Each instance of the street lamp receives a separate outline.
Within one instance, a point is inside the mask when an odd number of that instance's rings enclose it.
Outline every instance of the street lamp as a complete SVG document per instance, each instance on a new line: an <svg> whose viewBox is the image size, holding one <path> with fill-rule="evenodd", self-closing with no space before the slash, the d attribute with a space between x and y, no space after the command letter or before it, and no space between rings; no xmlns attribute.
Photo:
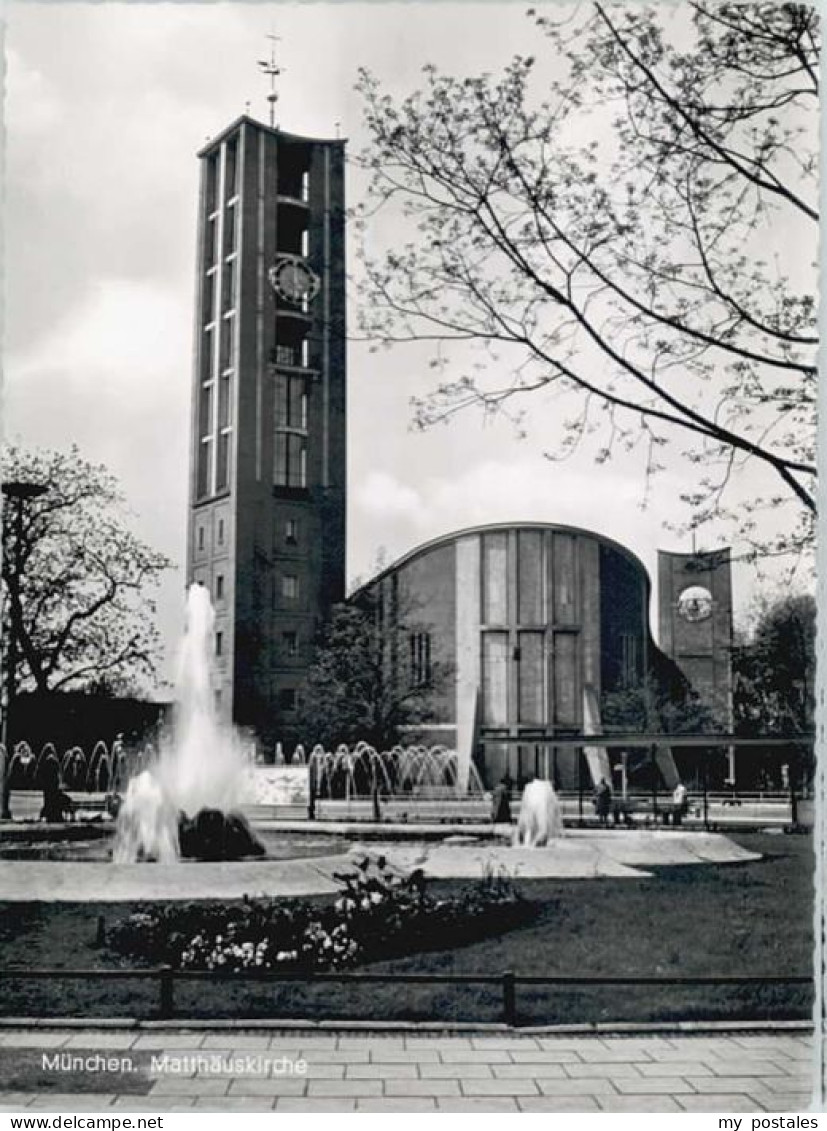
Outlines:
<svg viewBox="0 0 827 1131"><path fill-rule="evenodd" d="M22 571L22 547L24 505L28 501L45 493L49 488L43 484L20 481L5 481L1 486L4 499L3 516L3 532L4 554L10 553L7 537L9 526L6 520L6 507L14 504L14 549L9 561L7 579L10 608L9 625L9 636L6 660L6 698L2 724L2 743L4 754L0 768L0 819L10 819L11 815L9 807L10 787L11 752L9 748L9 719L15 694L19 638L20 600Z"/></svg>

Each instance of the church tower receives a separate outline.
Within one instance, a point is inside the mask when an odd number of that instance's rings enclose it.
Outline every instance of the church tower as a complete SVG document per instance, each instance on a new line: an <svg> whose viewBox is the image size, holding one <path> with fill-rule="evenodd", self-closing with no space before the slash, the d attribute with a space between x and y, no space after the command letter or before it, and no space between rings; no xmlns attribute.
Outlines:
<svg viewBox="0 0 827 1131"><path fill-rule="evenodd" d="M714 714L720 729L732 730L732 668L733 620L730 549L687 554L659 551L659 639L661 650L674 661L702 702Z"/></svg>
<svg viewBox="0 0 827 1131"><path fill-rule="evenodd" d="M345 584L346 423L344 141L298 137L244 115L201 150L187 578L207 585L215 607L216 700L222 718L255 731L267 745L288 729L297 707L297 691L312 656L314 638L332 603L343 600Z"/></svg>

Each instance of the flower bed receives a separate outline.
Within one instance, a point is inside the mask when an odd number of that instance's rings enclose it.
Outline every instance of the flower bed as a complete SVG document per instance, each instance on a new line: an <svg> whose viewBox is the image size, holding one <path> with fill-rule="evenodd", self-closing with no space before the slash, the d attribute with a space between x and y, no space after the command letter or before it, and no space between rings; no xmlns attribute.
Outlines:
<svg viewBox="0 0 827 1131"><path fill-rule="evenodd" d="M180 969L241 971L252 968L311 971L338 970L357 964L428 950L453 948L527 922L533 914L532 905L521 899L508 879L492 874L454 896L439 899L429 895L421 869L405 876L391 869L383 858L362 858L351 872L335 874L342 891L332 905L319 906L306 901L245 898L241 903L204 905L199 903L149 905L113 925L106 942L116 952L151 963L165 963Z"/></svg>

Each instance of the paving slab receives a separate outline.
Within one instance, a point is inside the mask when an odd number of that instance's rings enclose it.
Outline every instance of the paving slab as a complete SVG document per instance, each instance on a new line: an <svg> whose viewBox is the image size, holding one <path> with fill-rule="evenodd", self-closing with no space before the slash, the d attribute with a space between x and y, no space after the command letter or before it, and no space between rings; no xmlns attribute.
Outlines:
<svg viewBox="0 0 827 1131"><path fill-rule="evenodd" d="M694 1091L693 1085L681 1077L655 1077L645 1078L641 1076L635 1078L623 1076L614 1076L611 1081L620 1093L641 1095L652 1094L676 1094Z"/></svg>
<svg viewBox="0 0 827 1131"><path fill-rule="evenodd" d="M284 1096L277 1099L275 1106L276 1112L347 1112L355 1110L356 1104L356 1097L294 1097Z"/></svg>
<svg viewBox="0 0 827 1131"><path fill-rule="evenodd" d="M656 1095L602 1095L599 1099L600 1111L619 1113L625 1112L638 1113L663 1113L678 1112L682 1110L676 1099L669 1095L663 1094Z"/></svg>
<svg viewBox="0 0 827 1131"><path fill-rule="evenodd" d="M355 1097L364 1096L380 1096L384 1094L383 1082L378 1080L310 1080L307 1084L307 1096Z"/></svg>
<svg viewBox="0 0 827 1131"><path fill-rule="evenodd" d="M440 1063L439 1051L435 1049L420 1049L414 1045L408 1049L404 1050L391 1049L387 1050L381 1048L377 1049L371 1048L370 1053L370 1059L372 1063L394 1064L408 1064L431 1065ZM469 1060L471 1056L469 1051Z"/></svg>
<svg viewBox="0 0 827 1131"><path fill-rule="evenodd" d="M419 1065L419 1076L424 1079L450 1079L461 1080L466 1079L493 1078L495 1069L502 1070L512 1069L521 1070L519 1065L491 1065L475 1062L464 1062L442 1063L435 1064L427 1063ZM522 1075L526 1075L526 1071L522 1069ZM559 1066L549 1066L555 1068Z"/></svg>
<svg viewBox="0 0 827 1131"><path fill-rule="evenodd" d="M485 1096L510 1095L515 1097L537 1095L539 1094L539 1085L536 1079L523 1077L521 1078L497 1079L486 1080L480 1079L462 1080L461 1085L462 1094L469 1096Z"/></svg>
<svg viewBox="0 0 827 1131"><path fill-rule="evenodd" d="M505 1112L514 1112L519 1110L517 1097L495 1097L477 1098L453 1096L451 1097L438 1097L437 1102L437 1111L442 1112L484 1112L488 1113Z"/></svg>
<svg viewBox="0 0 827 1131"><path fill-rule="evenodd" d="M306 1094L308 1084L304 1079L286 1078L268 1078L264 1079L249 1077L244 1077L231 1080L227 1094L231 1096L244 1096L255 1097L285 1095L301 1096Z"/></svg>
<svg viewBox="0 0 827 1131"><path fill-rule="evenodd" d="M461 1095L460 1081L455 1079L404 1079L393 1081L389 1080L384 1082L384 1094L391 1096L417 1096L426 1095L434 1097Z"/></svg>
<svg viewBox="0 0 827 1131"><path fill-rule="evenodd" d="M383 1098L373 1098L357 1099L356 1106L358 1111L412 1113L423 1111L436 1112L436 1099L429 1097L401 1097L395 1098L385 1097Z"/></svg>
<svg viewBox="0 0 827 1131"><path fill-rule="evenodd" d="M792 1112L805 1112L809 1110L814 1110L812 1093L808 1092L793 1092L788 1094L774 1094L762 1099L766 1111L775 1113Z"/></svg>
<svg viewBox="0 0 827 1131"><path fill-rule="evenodd" d="M247 1097L198 1097L195 1102L195 1108L204 1112L234 1111L247 1113L260 1112L269 1112L273 1110L275 1101L258 1100Z"/></svg>
<svg viewBox="0 0 827 1131"><path fill-rule="evenodd" d="M734 1093L722 1093L714 1095L690 1094L677 1096L677 1102L684 1111L700 1113L719 1112L750 1112L767 1110L757 1103L751 1095Z"/></svg>
<svg viewBox="0 0 827 1131"><path fill-rule="evenodd" d="M604 1062L574 1063L564 1065L564 1072L560 1074L575 1078L583 1078L606 1077L610 1078L629 1077L640 1079L641 1075L638 1066L631 1062L617 1061Z"/></svg>
<svg viewBox="0 0 827 1131"><path fill-rule="evenodd" d="M345 1079L367 1079L392 1080L418 1078L417 1064L410 1064L398 1063L389 1065L385 1064L368 1063L346 1065Z"/></svg>
<svg viewBox="0 0 827 1131"><path fill-rule="evenodd" d="M582 1096L533 1096L531 1097L518 1097L517 1102L520 1110L524 1112L551 1112L588 1113L600 1111L597 1101L594 1097Z"/></svg>

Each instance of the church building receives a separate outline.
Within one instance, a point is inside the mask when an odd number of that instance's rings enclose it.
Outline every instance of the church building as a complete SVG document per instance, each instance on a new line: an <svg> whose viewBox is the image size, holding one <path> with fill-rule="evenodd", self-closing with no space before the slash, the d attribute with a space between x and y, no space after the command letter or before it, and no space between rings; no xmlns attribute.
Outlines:
<svg viewBox="0 0 827 1131"><path fill-rule="evenodd" d="M187 578L207 585L215 607L215 698L222 717L255 733L265 752L292 728L300 689L330 607L345 598L346 512L345 142L301 137L241 116L201 150ZM732 605L729 554L660 554L658 611L660 650L650 632L651 579L633 553L597 533L543 522L479 527L452 533L412 550L367 586L387 604L403 596L422 611L397 670L398 679L420 679L436 661L453 675L436 693L424 740L472 751L487 785L507 771L516 779L535 772L549 774L544 752L553 738L600 732L607 697L643 687L655 669L692 690L727 730L731 725ZM571 784L573 770L563 747L554 755L558 784Z"/></svg>

